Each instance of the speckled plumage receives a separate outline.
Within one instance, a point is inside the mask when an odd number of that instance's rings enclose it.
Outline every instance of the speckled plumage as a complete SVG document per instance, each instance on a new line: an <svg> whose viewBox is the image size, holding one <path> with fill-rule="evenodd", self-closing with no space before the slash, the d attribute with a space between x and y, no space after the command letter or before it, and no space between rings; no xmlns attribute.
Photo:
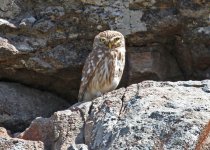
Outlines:
<svg viewBox="0 0 210 150"><path fill-rule="evenodd" d="M81 83L78 97L78 101L89 101L103 94L113 90L117 87L121 79L123 72L125 64L125 40L123 35L120 32L108 30L100 33L95 37L93 45L93 49L86 60L84 67L83 67Z"/></svg>

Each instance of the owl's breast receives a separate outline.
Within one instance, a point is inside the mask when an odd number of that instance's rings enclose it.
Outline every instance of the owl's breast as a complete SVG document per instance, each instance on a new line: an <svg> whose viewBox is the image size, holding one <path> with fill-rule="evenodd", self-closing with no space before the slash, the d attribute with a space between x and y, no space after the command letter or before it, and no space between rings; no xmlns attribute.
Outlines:
<svg viewBox="0 0 210 150"><path fill-rule="evenodd" d="M123 72L125 64L125 55L121 53L118 53L118 54L114 61L114 75L113 80L111 84L116 88L118 85L121 79Z"/></svg>
<svg viewBox="0 0 210 150"><path fill-rule="evenodd" d="M107 92L116 89L121 79L123 72L125 64L125 57L124 53L118 52L116 52L111 55L107 56L104 66L105 72L102 76L104 76L103 78L106 83L103 87L100 87L104 90L101 92Z"/></svg>
<svg viewBox="0 0 210 150"><path fill-rule="evenodd" d="M114 90L118 85L121 79L123 72L123 71L125 64L125 55L123 52L115 51L111 53L109 53L104 57L103 61L98 67L95 72L95 74L93 78L91 84L92 90L95 94L98 91L102 93L105 93Z"/></svg>

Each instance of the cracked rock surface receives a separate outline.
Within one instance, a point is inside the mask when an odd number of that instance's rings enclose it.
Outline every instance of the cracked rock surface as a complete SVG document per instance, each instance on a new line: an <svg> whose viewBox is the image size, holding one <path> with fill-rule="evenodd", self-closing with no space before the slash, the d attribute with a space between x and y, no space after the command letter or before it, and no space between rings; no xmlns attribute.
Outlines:
<svg viewBox="0 0 210 150"><path fill-rule="evenodd" d="M111 92L90 102L82 103L78 103L72 106L67 110L55 112L50 118L38 118L34 120L28 129L18 135L18 138L29 140L42 141L45 145L45 149L59 149L63 150L68 149L74 150L81 149L99 150L118 149L138 150L151 149L160 149L167 150L172 149L181 150L185 149L190 150L205 150L209 149L210 125L210 80L204 80L202 81L194 81L164 82L146 81L138 84L134 84L126 88L122 88Z"/></svg>

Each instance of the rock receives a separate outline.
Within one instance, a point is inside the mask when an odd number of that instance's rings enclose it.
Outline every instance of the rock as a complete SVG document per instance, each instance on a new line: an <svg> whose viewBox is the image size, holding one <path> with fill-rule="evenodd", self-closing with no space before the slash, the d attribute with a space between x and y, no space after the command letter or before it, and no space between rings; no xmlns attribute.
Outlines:
<svg viewBox="0 0 210 150"><path fill-rule="evenodd" d="M36 49L41 49L45 47L46 47L47 43L46 39L38 38L29 37L22 35L18 35L20 36L12 36L11 38L13 39L12 43L16 48L19 51L23 54L24 54L21 58L19 55L20 59L20 60L24 58L24 55L25 57L27 53L34 53L38 50ZM14 64L18 64L17 62Z"/></svg>
<svg viewBox="0 0 210 150"><path fill-rule="evenodd" d="M91 103L92 102L88 102L88 103L81 104L77 104L69 109L62 111L55 112L50 118L38 118L33 121L29 127L23 132L16 137L27 140L39 141L43 141L48 149L76 149L80 147L85 149L86 147L84 143L84 122L86 119Z"/></svg>
<svg viewBox="0 0 210 150"><path fill-rule="evenodd" d="M44 10L41 12L40 13L41 16L44 17L48 17L52 19L54 18L55 19L54 17L61 17L65 14L64 9L63 7L59 6L56 7L56 6L52 7L48 7Z"/></svg>
<svg viewBox="0 0 210 150"><path fill-rule="evenodd" d="M8 134L12 134L5 129L6 128L0 127L0 128L0 138L8 138L12 137Z"/></svg>
<svg viewBox="0 0 210 150"><path fill-rule="evenodd" d="M0 27L5 27L16 28L16 26L8 21L4 19L0 19Z"/></svg>
<svg viewBox="0 0 210 150"><path fill-rule="evenodd" d="M30 124L33 119L40 116L44 117L48 117L53 114L53 112L69 107L68 103L62 99L56 96L49 93L40 91L35 89L29 88L25 86L19 84L13 83L0 82L0 125L5 127L13 132L22 131Z"/></svg>
<svg viewBox="0 0 210 150"><path fill-rule="evenodd" d="M200 150L198 149L204 150L208 150L210 147L210 121L205 127L201 133L199 139L198 143L197 144L195 149L198 150L196 149Z"/></svg>
<svg viewBox="0 0 210 150"><path fill-rule="evenodd" d="M50 118L46 118L56 111L69 106L63 99L40 90L51 92L67 100L72 104L76 103L83 65L92 47L94 36L100 32L108 29L120 31L125 35L127 52L126 59L126 67L119 88L146 80L168 81L191 80L201 80L210 78L210 68L209 3L205 1L186 1L173 1L117 0L113 1L97 0L61 0L57 1L47 0L28 0L0 0L0 80L20 83L32 87L30 88L12 83L0 83L0 102L0 124L11 130L12 133L21 131L27 127L32 119L38 117L25 132L16 134L17 137L29 140L43 141L47 148L62 149L99 149L142 148L135 145L147 146L153 150L152 146L162 149L174 148L179 149L183 148L183 142L187 143L185 148L190 147L208 149L209 145L208 127L207 123L209 106L207 102L199 103L195 100L207 101L205 95L209 95L210 88L208 82L178 82L174 83L168 82L145 82L115 91L91 103L77 104L67 110L54 113ZM141 88L145 88L145 93L141 93ZM188 89L193 95L188 96ZM147 113L142 113L142 106ZM8 138L10 144L14 140ZM201 113L205 114L206 118L202 117ZM176 93L171 95L170 90ZM134 113L140 116L133 117ZM50 109L47 105L53 105ZM129 143L131 139L135 143ZM147 91L146 87L153 92ZM181 89L185 90L183 95ZM126 121L130 121L129 126Z"/></svg>
<svg viewBox="0 0 210 150"><path fill-rule="evenodd" d="M88 146L84 144L78 144L76 145L71 145L69 148L69 150L88 150Z"/></svg>
<svg viewBox="0 0 210 150"><path fill-rule="evenodd" d="M32 16L22 19L19 25L19 26L24 27L29 27L29 28L35 23L36 19Z"/></svg>
<svg viewBox="0 0 210 150"><path fill-rule="evenodd" d="M15 134L16 139L17 138L20 138L25 140L42 141L45 145L45 147L50 147L51 143L55 142L53 141L55 140L51 137L55 136L53 134L53 121L48 118L37 117L36 119L31 122L31 124L24 132Z"/></svg>
<svg viewBox="0 0 210 150"><path fill-rule="evenodd" d="M25 63L28 64L28 69L33 69L36 71L41 72L41 70L45 71L49 70L50 71L54 70L55 71L59 69L61 69L67 67L75 62L78 57L78 53L75 51L71 51L65 47L61 46L63 45L59 45L54 48L50 50L48 50L44 52L41 53L43 54L38 54L34 57L31 58Z"/></svg>
<svg viewBox="0 0 210 150"><path fill-rule="evenodd" d="M10 59L15 56L15 55L19 53L19 52L15 47L15 46L9 43L8 40L0 37L0 62L6 60Z"/></svg>
<svg viewBox="0 0 210 150"><path fill-rule="evenodd" d="M171 56L169 52L165 52L163 47L162 49L159 45L155 45L150 47L151 52L145 51L144 52L144 48L138 48L134 47L130 48L128 53L127 54L128 58L129 58L128 62L129 70L129 83L137 83L137 82L142 80L142 82L145 78L153 80L163 80L165 79L172 80L176 77L184 79L182 76L182 72L181 72L179 67L177 64L175 59ZM168 61L168 58L170 58L170 61Z"/></svg>
<svg viewBox="0 0 210 150"><path fill-rule="evenodd" d="M22 150L44 150L44 146L42 142L38 141L27 141L19 139L11 138L1 138L0 136L0 149L5 150L17 150L15 149Z"/></svg>
<svg viewBox="0 0 210 150"><path fill-rule="evenodd" d="M99 149L103 150L112 149L162 149L166 150L171 149L181 150L186 148L189 149L197 149L206 150L210 148L209 138L210 136L209 128L210 112L210 92L205 90L210 88L210 80L204 80L202 81L190 81L168 82L164 82L146 81L138 84L134 84L126 88L122 88L111 92L90 102L82 103L77 103L66 110L57 112L49 118L39 118L33 121L29 128L27 130L20 134L19 138L31 140L40 140L46 143L48 149L92 149L94 150ZM45 128L51 121L51 124L46 132ZM37 132L40 138L30 135L36 135Z"/></svg>
<svg viewBox="0 0 210 150"><path fill-rule="evenodd" d="M0 7L0 16L4 21L0 20L0 37L7 39L9 43L15 47L22 54L12 60L9 55L3 58L10 61L0 62L0 79L18 82L37 88L37 87L60 95L64 98L69 100L72 104L76 102L81 78L81 71L86 58L91 50L94 37L98 32L109 29L121 31L125 36L127 52L126 61L126 66L120 87L125 86L145 80L168 80L172 81L185 80L200 80L210 78L209 29L209 9L207 1L159 1L131 0L127 1L121 0L112 1L98 0L77 0L71 1L67 0L53 1L47 1L41 0L37 1L31 0L28 2L21 0L11 1L1 0L2 4Z"/></svg>
<svg viewBox="0 0 210 150"><path fill-rule="evenodd" d="M0 16L2 18L8 18L13 19L17 16L18 16L21 11L21 9L18 5L16 1L15 3L13 0L0 0L1 5L0 6L0 13L1 11Z"/></svg>
<svg viewBox="0 0 210 150"><path fill-rule="evenodd" d="M34 25L34 28L37 30L45 33L46 32L50 32L48 31L54 28L52 27L55 27L54 23L50 21L46 20L42 20L38 22Z"/></svg>
<svg viewBox="0 0 210 150"><path fill-rule="evenodd" d="M210 76L209 70L210 62L209 42L210 33L208 33L208 28L199 28L201 27L194 29L193 32L189 31L187 31L183 37L177 37L177 48L175 51L176 55L179 65L182 65L182 71L184 74L186 78L192 77L190 78L194 79L209 78ZM190 49L189 46L187 49L187 45L190 45Z"/></svg>

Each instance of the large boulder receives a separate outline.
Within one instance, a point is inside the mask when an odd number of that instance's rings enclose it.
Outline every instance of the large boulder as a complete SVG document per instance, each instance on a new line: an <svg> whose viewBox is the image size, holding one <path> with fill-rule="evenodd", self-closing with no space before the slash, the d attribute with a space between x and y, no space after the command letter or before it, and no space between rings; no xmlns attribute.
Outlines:
<svg viewBox="0 0 210 150"><path fill-rule="evenodd" d="M203 81L163 82L146 81L138 84L134 84L126 88L122 88L109 93L90 102L78 103L66 110L56 112L49 118L38 118L32 122L29 128L19 135L18 137L26 140L42 141L45 145L46 148L55 150L59 149L64 150L69 149L73 150L82 149L102 150L115 149L137 149L141 150L146 149L162 149L167 150L172 149L181 150L185 149L192 150L205 150L210 149L210 91L210 80L205 80Z"/></svg>
<svg viewBox="0 0 210 150"><path fill-rule="evenodd" d="M176 80L203 79L210 78L210 47L209 42L210 38L209 17L209 3L206 1L200 1L196 0L192 1L182 0L172 1L164 1L158 0L154 1L140 0L113 0L109 1L103 0L62 0L56 1L36 0L0 0L0 18L0 42L8 40L7 44L0 47L4 55L0 55L0 79L14 81L22 83L38 88L54 92L70 100L74 104L77 100L78 89L79 87L82 67L87 56L91 50L94 37L98 32L108 29L118 30L126 36L127 50L126 68L124 74L121 86L129 85L133 83L137 83L144 80Z"/></svg>
<svg viewBox="0 0 210 150"><path fill-rule="evenodd" d="M70 105L69 103L59 97L52 94L27 87L16 83L0 82L0 126L4 126L5 127L13 132L22 131L27 127L28 127L32 120L33 120L37 117L49 117L56 111L64 109L69 107Z"/></svg>

